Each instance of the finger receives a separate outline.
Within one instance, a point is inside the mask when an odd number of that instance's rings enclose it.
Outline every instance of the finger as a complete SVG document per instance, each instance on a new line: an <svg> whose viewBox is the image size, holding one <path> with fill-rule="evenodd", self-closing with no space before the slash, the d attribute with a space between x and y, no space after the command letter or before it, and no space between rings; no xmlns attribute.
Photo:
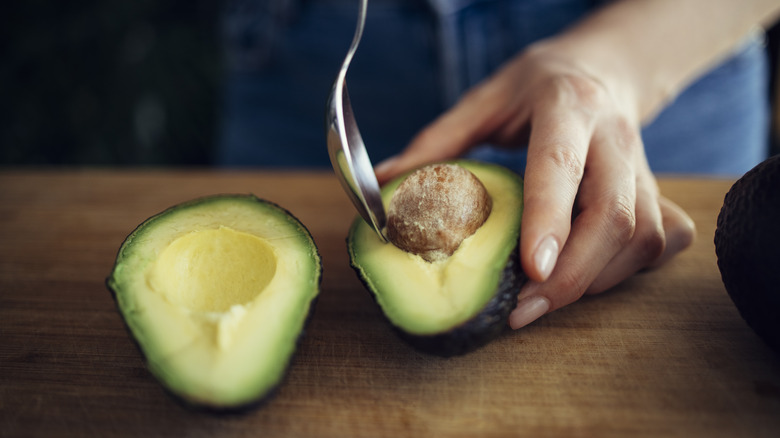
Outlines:
<svg viewBox="0 0 780 438"><path fill-rule="evenodd" d="M380 185L407 171L429 163L442 161L456 157L462 154L468 147L462 133L448 133L447 126L451 122L442 118L437 120L420 132L400 154L389 158L375 167L375 172Z"/></svg>
<svg viewBox="0 0 780 438"><path fill-rule="evenodd" d="M653 218L659 226L652 226L647 221L642 225L642 214L638 205L637 230L631 243L615 257L585 293L600 293L614 286L635 273L647 268L653 268L661 265L692 244L695 233L695 225L692 219L678 206L666 198L660 197L656 201L659 218Z"/></svg>
<svg viewBox="0 0 780 438"><path fill-rule="evenodd" d="M636 215L636 229L629 243L617 253L588 288L585 293L600 293L614 286L644 268L657 259L663 254L666 244L666 237L663 224L663 217L659 203L659 195L657 186L645 162L641 164L643 170L638 177L637 188Z"/></svg>
<svg viewBox="0 0 780 438"><path fill-rule="evenodd" d="M382 162L374 169L379 183L384 183L402 173L425 164L446 160L459 156L471 147L485 140L504 120L499 114L507 113L504 99L497 91L498 83L489 81L475 88L464 96L456 105L422 130L401 153Z"/></svg>
<svg viewBox="0 0 780 438"><path fill-rule="evenodd" d="M539 105L532 118L527 164L525 172L523 224L521 228L521 258L524 271L533 281L545 281L553 270L563 244L567 240L571 227L572 210L584 172L584 168L593 129L593 116L588 112L572 110L565 99L553 96Z"/></svg>
<svg viewBox="0 0 780 438"><path fill-rule="evenodd" d="M659 206L661 211L666 243L663 253L653 262L649 264L648 268L656 267L664 263L677 254L691 245L694 241L696 230L695 223L691 218L683 209L673 202L662 196L659 199Z"/></svg>
<svg viewBox="0 0 780 438"><path fill-rule="evenodd" d="M612 138L594 138L594 145L589 156L589 168L583 179L578 201L581 208L571 227L571 232L552 273L545 282L532 282L521 291L517 308L511 313L509 321L512 328L522 327L540 316L539 311L543 308L545 313L558 309L579 299L585 291L612 259L630 240L634 233L636 221L634 212L636 207L636 177L633 166L629 166L631 150Z"/></svg>

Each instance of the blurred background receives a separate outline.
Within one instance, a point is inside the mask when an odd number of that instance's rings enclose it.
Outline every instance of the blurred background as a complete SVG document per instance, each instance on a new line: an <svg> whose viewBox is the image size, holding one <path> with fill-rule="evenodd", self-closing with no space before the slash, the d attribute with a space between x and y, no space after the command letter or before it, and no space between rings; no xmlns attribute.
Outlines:
<svg viewBox="0 0 780 438"><path fill-rule="evenodd" d="M353 30L352 26L327 27L327 13L319 34L300 45L310 51L311 64L289 65L275 72L273 55L262 42L276 26L289 24L298 18L294 10L261 10L273 3L206 0L69 1L30 0L5 4L0 20L0 166L208 166L227 165L218 145L231 141L224 132L235 133L241 129L224 129L232 123L252 124L252 111L238 111L252 107L252 99L278 99L278 112L295 111L297 107L315 108L303 116L304 123L321 125L322 136L307 134L293 126L274 126L276 133L257 139L258 146L271 144L281 154L287 142L305 143L320 156L299 158L301 167L321 166L326 154L324 132L324 104L331 84L306 75L313 67L336 73L341 58L317 58L318 44L340 44L347 49ZM409 57L429 57L431 49L415 37L426 23L418 23L406 33L395 35L383 31L381 26L367 27L363 49L355 59L354 73L357 78L389 50L410 50ZM384 141L401 147L415 131L441 110L441 102L422 101L409 106L408 120L395 120ZM778 27L769 30L767 43L772 62L772 82L767 99L773 106L772 152L780 152L780 92L777 85ZM428 70L412 70L399 66L375 72L386 76L415 75L421 88L435 86L436 74ZM389 123L383 114L357 114L363 130ZM263 67L279 80L267 82L264 89L245 81ZM376 87L381 79L363 83L358 78L350 88L356 108L360 106L359 88ZM356 3L341 13L347 22L354 23ZM377 162L389 153L382 150L371 157ZM384 98L390 98L399 91L387 87ZM230 164L241 163L242 157L231 157ZM403 90L410 97L420 90ZM255 29L247 33L236 29Z"/></svg>
<svg viewBox="0 0 780 438"><path fill-rule="evenodd" d="M200 0L181 1L161 0L116 1L88 0L56 1L50 0L10 2L0 15L0 160L3 165L209 165L212 161L219 116L219 96L223 72L220 30L220 2Z"/></svg>

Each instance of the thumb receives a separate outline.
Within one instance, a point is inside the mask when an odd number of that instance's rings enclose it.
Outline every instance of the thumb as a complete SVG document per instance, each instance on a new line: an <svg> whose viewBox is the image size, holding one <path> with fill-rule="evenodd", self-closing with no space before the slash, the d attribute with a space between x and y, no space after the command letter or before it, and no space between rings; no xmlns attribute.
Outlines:
<svg viewBox="0 0 780 438"><path fill-rule="evenodd" d="M443 114L417 134L405 149L399 154L383 161L374 168L380 185L409 170L434 162L455 158L483 140L486 136L485 128L489 119L488 112L482 107L478 94L472 92L461 100L457 105Z"/></svg>

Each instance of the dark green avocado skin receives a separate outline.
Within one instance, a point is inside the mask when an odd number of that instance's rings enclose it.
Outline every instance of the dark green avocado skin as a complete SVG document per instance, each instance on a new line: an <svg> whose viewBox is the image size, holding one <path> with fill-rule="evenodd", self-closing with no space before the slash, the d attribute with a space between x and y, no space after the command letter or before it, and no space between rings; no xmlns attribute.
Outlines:
<svg viewBox="0 0 780 438"><path fill-rule="evenodd" d="M511 253L502 272L496 292L491 299L479 313L469 320L458 326L448 331L432 335L419 335L407 332L389 321L395 333L403 340L416 349L425 353L445 357L449 357L467 354L484 346L499 336L507 327L507 320L510 313L517 306L517 297L527 278L521 269L519 257L519 247L516 247ZM352 261L351 266L372 296L376 300L375 292L371 289L361 274L360 268Z"/></svg>
<svg viewBox="0 0 780 438"><path fill-rule="evenodd" d="M284 374L276 384L267 391L256 398L240 405L224 406L192 401L172 391L164 383L160 386L170 398L184 408L193 412L200 412L217 415L245 415L271 402L275 397L286 379L296 355L301 342L304 337L315 310L320 295L316 295L311 302L303 326L296 339L295 353L290 358L286 366ZM149 218L137 226L135 230L128 235L127 239L148 222L170 210L208 201L213 198L231 197L238 198L246 198L261 203L269 204L282 211L298 222L303 229L314 241L308 228L295 216L288 210L275 203L251 194L219 194L194 199L171 207ZM120 311L113 280L110 275L105 281L106 287L110 293L117 311L128 335L145 363L147 359L142 348L134 336L124 316ZM314 242L313 249L319 262L318 287L322 285L322 261L319 249ZM149 372L149 377L154 378Z"/></svg>
<svg viewBox="0 0 780 438"><path fill-rule="evenodd" d="M756 166L737 181L725 196L723 206L719 214L714 239L718 265L725 288L744 320L775 351L780 352L780 155L775 155Z"/></svg>

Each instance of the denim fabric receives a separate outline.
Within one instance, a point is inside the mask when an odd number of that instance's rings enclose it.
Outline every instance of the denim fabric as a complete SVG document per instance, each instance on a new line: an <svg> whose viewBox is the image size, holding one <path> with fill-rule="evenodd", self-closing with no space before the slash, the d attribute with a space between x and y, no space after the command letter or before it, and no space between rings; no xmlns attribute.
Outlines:
<svg viewBox="0 0 780 438"><path fill-rule="evenodd" d="M598 2L591 0L429 0L436 14L444 91L447 104L452 104L462 92L493 72L504 62L532 42L551 36L565 29L591 10Z"/></svg>
<svg viewBox="0 0 780 438"><path fill-rule="evenodd" d="M532 42L561 31L604 1L592 0L429 0L430 8L415 0L369 0L366 30L347 78L351 99L361 131L374 163L399 151L415 134L467 89L494 71L503 62ZM218 162L230 166L292 166L329 167L324 134L324 104L333 78L350 42L356 18L357 0L315 0L302 2L286 27L280 27L272 41L274 46L263 50L267 61L253 69L235 69L226 84L223 125ZM767 59L760 41L752 38L733 56L686 89L642 132L648 159L653 171L735 175L741 174L766 157L768 124ZM524 151L510 152L484 147L471 154L477 158L499 162L522 172L525 162Z"/></svg>
<svg viewBox="0 0 780 438"><path fill-rule="evenodd" d="M674 173L695 173L734 176L740 176L768 157L769 151L770 106L768 96L768 60L761 40L757 37L748 40L738 53L690 86L649 125L642 132L646 152L652 169L657 172Z"/></svg>
<svg viewBox="0 0 780 438"><path fill-rule="evenodd" d="M301 3L293 16L288 16L286 25L279 27L274 37L257 32L250 34L260 40L244 48L232 46L233 60L246 60L228 72L224 95L221 135L216 161L223 166L293 167L330 167L325 138L325 104L331 87L353 37L357 14L357 0L315 0ZM367 21L362 40L347 75L348 90L357 121L374 163L395 154L405 146L415 133L442 111L437 64L431 18L419 1L370 0ZM265 57L262 64L247 62L246 52L260 52ZM233 44L242 39L235 36ZM241 33L233 29L233 36Z"/></svg>

